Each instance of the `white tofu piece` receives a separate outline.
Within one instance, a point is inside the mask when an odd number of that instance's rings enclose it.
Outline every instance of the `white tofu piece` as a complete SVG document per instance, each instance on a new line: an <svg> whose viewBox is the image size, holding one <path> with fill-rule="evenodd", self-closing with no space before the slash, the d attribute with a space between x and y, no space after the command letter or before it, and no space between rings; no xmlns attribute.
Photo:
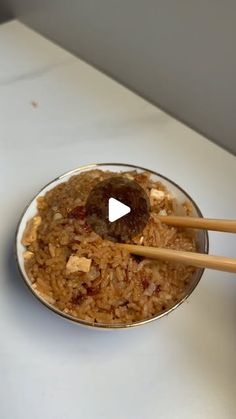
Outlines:
<svg viewBox="0 0 236 419"><path fill-rule="evenodd" d="M41 217L39 216L35 216L27 222L26 228L25 228L22 239L22 243L24 246L28 246L36 240L37 236L37 229L41 222Z"/></svg>
<svg viewBox="0 0 236 419"><path fill-rule="evenodd" d="M163 216L167 216L167 213L165 209L163 209L159 211L158 215Z"/></svg>
<svg viewBox="0 0 236 419"><path fill-rule="evenodd" d="M125 177L129 179L129 180L133 180L134 178L131 174L127 173L126 172Z"/></svg>
<svg viewBox="0 0 236 419"><path fill-rule="evenodd" d="M165 196L165 193L162 191L152 188L150 192L150 200L152 205L154 202L155 201L159 201L159 202L163 200Z"/></svg>
<svg viewBox="0 0 236 419"><path fill-rule="evenodd" d="M158 201L162 201L165 197L165 192L161 191L157 191L159 190L157 189L152 188L150 194L150 198L153 199L154 199Z"/></svg>
<svg viewBox="0 0 236 419"><path fill-rule="evenodd" d="M53 217L53 219L54 221L62 219L63 217L61 213L56 212Z"/></svg>
<svg viewBox="0 0 236 419"><path fill-rule="evenodd" d="M28 260L32 258L31 257L35 254L33 252L29 251L25 251L23 254L24 260Z"/></svg>
<svg viewBox="0 0 236 419"><path fill-rule="evenodd" d="M66 265L67 273L73 273L79 271L84 272L88 272L90 271L91 263L92 260L84 257L80 257L76 255L71 255Z"/></svg>
<svg viewBox="0 0 236 419"><path fill-rule="evenodd" d="M47 206L47 204L44 196L41 196L37 198L37 205L38 209L45 209Z"/></svg>

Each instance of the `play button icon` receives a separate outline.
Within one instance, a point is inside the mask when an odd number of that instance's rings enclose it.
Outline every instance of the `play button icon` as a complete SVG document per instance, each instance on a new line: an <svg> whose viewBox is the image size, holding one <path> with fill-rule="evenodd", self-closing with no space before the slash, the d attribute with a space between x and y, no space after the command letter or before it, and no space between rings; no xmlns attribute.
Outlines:
<svg viewBox="0 0 236 419"><path fill-rule="evenodd" d="M127 214L131 211L130 207L126 205L114 198L109 198L108 207L108 218L110 222L113 222L119 219Z"/></svg>
<svg viewBox="0 0 236 419"><path fill-rule="evenodd" d="M98 182L93 188L89 194L86 204L86 222L92 229L96 233L104 239L114 241L127 242L142 232L149 218L149 200L145 191L138 183L123 176L117 175L113 175L105 180Z"/></svg>

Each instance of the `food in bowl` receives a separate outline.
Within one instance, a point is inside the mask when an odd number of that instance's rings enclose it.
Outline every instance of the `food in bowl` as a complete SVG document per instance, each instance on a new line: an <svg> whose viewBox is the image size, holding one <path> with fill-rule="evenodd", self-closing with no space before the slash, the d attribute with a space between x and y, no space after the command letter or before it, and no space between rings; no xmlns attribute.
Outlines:
<svg viewBox="0 0 236 419"><path fill-rule="evenodd" d="M197 243L195 233L189 229L172 227L161 223L159 216L175 214L176 201L163 183L152 178L149 172L142 171L114 172L106 170L95 169L82 172L73 176L49 190L37 199L37 214L28 221L22 237L22 243L25 247L24 256L24 266L34 292L42 299L70 318L78 319L93 324L107 324L111 325L130 324L151 318L170 309L183 299L190 284L196 268L179 264L153 260L131 255L125 250L118 248L115 243L103 239L93 231L87 223L85 209L87 198L92 188L99 182L114 176L124 176L137 182L145 191L150 201L150 217L142 233L131 239L130 243L189 251L197 251ZM192 208L190 202L185 202L182 209L187 215L191 215Z"/></svg>

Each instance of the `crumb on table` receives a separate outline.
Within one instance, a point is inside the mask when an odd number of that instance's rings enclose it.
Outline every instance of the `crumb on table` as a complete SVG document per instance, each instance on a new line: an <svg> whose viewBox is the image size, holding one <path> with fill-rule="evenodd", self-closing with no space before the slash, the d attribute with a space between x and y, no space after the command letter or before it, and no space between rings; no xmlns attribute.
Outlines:
<svg viewBox="0 0 236 419"><path fill-rule="evenodd" d="M33 100L32 102L31 100L31 105L33 108L37 108L39 105L39 103Z"/></svg>

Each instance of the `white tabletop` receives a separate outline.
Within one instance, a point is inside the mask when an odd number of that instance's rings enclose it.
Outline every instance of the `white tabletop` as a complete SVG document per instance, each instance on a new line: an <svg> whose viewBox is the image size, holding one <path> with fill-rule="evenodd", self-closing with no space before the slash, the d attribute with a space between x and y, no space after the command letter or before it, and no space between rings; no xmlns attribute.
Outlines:
<svg viewBox="0 0 236 419"><path fill-rule="evenodd" d="M120 162L137 164L157 171L173 179L189 192L199 205L205 216L236 218L236 158L80 60L14 20L0 27L0 116L1 218L0 227L1 241L0 264L0 419L96 419L118 419L122 418L135 419L227 419L236 417L236 328L236 276L231 274L206 271L198 287L186 303L169 316L152 324L131 330L111 332L88 330L62 319L37 302L25 287L16 269L13 254L13 239L17 221L24 207L33 195L46 183L58 175L83 164L98 162ZM227 234L215 233L210 235L210 249L213 254L236 256L236 236Z"/></svg>

